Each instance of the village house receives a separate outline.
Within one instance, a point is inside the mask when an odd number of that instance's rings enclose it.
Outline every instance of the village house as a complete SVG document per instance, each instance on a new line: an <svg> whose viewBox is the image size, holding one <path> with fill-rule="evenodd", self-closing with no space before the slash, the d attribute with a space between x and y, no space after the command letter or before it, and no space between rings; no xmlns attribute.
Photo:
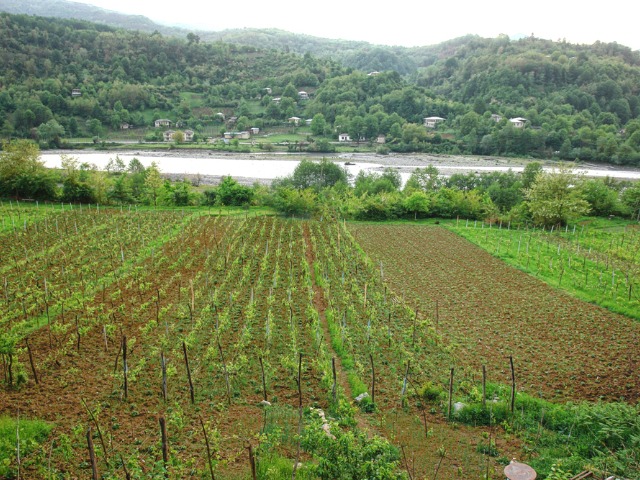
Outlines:
<svg viewBox="0 0 640 480"><path fill-rule="evenodd" d="M250 131L252 135L256 135L260 132L260 128L256 127L252 127L251 126Z"/></svg>
<svg viewBox="0 0 640 480"><path fill-rule="evenodd" d="M154 123L156 128L163 127L172 127L170 126L174 123L171 120L167 119L156 119Z"/></svg>
<svg viewBox="0 0 640 480"><path fill-rule="evenodd" d="M309 98L309 96L307 92L305 91L299 91L298 94L300 100L308 100Z"/></svg>
<svg viewBox="0 0 640 480"><path fill-rule="evenodd" d="M124 122L125 123L121 123L120 128L122 130L127 130L133 127L134 126L128 123Z"/></svg>
<svg viewBox="0 0 640 480"><path fill-rule="evenodd" d="M183 132L184 136L184 141L193 141L194 133L194 131L188 129Z"/></svg>
<svg viewBox="0 0 640 480"><path fill-rule="evenodd" d="M163 133L163 140L166 142L171 142L173 139L175 133L176 132L172 130L168 130L164 132Z"/></svg>
<svg viewBox="0 0 640 480"><path fill-rule="evenodd" d="M240 139L249 139L250 135L249 131L239 131L241 132L234 131L224 132L224 138L227 139L231 139L235 138Z"/></svg>
<svg viewBox="0 0 640 480"><path fill-rule="evenodd" d="M350 135L346 133L342 133L338 135L338 141L341 142L350 142L351 140Z"/></svg>
<svg viewBox="0 0 640 480"><path fill-rule="evenodd" d="M306 119L305 122L306 126L310 126L311 125L313 120L311 119Z"/></svg>
<svg viewBox="0 0 640 480"><path fill-rule="evenodd" d="M72 88L71 95L73 97L78 97L82 95L81 89L75 88L73 90Z"/></svg>
<svg viewBox="0 0 640 480"><path fill-rule="evenodd" d="M424 126L428 128L436 128L437 124L443 122L445 119L441 117L434 116L432 117L428 117L424 118Z"/></svg>
<svg viewBox="0 0 640 480"><path fill-rule="evenodd" d="M292 123L296 126L298 126L300 122L301 119L302 118L293 116L293 117L288 118L288 122L291 123Z"/></svg>
<svg viewBox="0 0 640 480"><path fill-rule="evenodd" d="M491 117L491 119L497 123L501 121L502 119L503 118L499 115L497 114L492 114Z"/></svg>
<svg viewBox="0 0 640 480"><path fill-rule="evenodd" d="M386 142L386 136L384 135L378 135L376 142L376 143L381 144L385 144Z"/></svg>
<svg viewBox="0 0 640 480"><path fill-rule="evenodd" d="M527 121L527 119L520 117L515 117L517 118L512 118L509 120L513 126L513 127L518 128L524 128L525 125Z"/></svg>
<svg viewBox="0 0 640 480"><path fill-rule="evenodd" d="M265 94L270 95L272 94L272 89L269 87L267 87L262 90L265 91Z"/></svg>

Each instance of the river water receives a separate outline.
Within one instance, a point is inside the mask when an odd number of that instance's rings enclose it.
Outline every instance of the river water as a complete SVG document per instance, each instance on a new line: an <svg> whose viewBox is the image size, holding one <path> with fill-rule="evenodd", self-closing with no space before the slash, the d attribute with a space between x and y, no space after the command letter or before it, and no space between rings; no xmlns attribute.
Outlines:
<svg viewBox="0 0 640 480"><path fill-rule="evenodd" d="M216 152L210 155L201 153L197 156L149 152L141 155L133 152L117 153L75 152L71 155L83 163L93 164L99 169L105 169L109 161L117 156L127 165L134 156L147 168L155 161L161 172L175 176L186 175L200 175L212 181L222 176L231 176L245 182L253 180L268 183L272 180L290 175L299 163L300 157L270 155L263 158L259 155L246 154L242 155L235 154L224 156ZM423 160L415 156L378 156L372 157L347 154L330 159L344 166L353 177L362 170L369 172L380 172L388 166L398 170L404 183L414 169L432 164L437 167L442 175L449 175L456 173L500 171L505 172L510 169L515 172L523 171L525 163L517 160L495 161L491 159L481 159L471 158L461 161L461 157L427 157ZM580 165L573 170L591 177L609 177L620 179L640 180L640 170L625 169L614 166L592 166ZM61 153L45 153L40 156L48 168L57 168L61 166ZM544 168L551 169L551 165Z"/></svg>

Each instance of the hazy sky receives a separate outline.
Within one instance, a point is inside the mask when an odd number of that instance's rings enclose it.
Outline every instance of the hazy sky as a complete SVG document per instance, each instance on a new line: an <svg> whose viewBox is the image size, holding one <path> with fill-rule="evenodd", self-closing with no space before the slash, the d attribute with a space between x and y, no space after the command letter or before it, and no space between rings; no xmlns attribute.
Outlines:
<svg viewBox="0 0 640 480"><path fill-rule="evenodd" d="M274 28L321 37L368 41L377 44L412 46L431 45L467 34L477 34L483 37L495 37L502 33L512 36L533 34L537 37L554 40L565 39L571 43L616 42L640 51L640 45L635 8L617 1L611 3L581 2L574 0L503 0L491 1L467 0L431 1L405 0L370 2L342 0L328 0L305 2L288 0L221 2L204 2L196 0L78 0L108 9L127 13L144 15L157 22L215 31L231 28Z"/></svg>

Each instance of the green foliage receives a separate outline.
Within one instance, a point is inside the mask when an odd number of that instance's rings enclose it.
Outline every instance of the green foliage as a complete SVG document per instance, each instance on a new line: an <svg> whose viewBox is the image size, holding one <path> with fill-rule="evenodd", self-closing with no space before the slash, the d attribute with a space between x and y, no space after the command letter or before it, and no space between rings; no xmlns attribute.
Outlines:
<svg viewBox="0 0 640 480"><path fill-rule="evenodd" d="M535 222L539 225L549 227L563 225L570 221L588 213L590 209L589 203L583 197L579 185L581 179L565 166L552 173L545 172L538 174L530 189L526 191L528 207L532 214Z"/></svg>
<svg viewBox="0 0 640 480"><path fill-rule="evenodd" d="M330 480L359 480L365 478L375 480L394 479L398 480L407 478L403 472L399 472L399 462L400 458L398 450L386 440L377 436L369 439L364 432L352 431L344 431L336 425L331 425L331 434L336 438L330 438L322 428L322 421L318 415L312 412L304 432L302 443L303 447L314 455L316 463L310 466L311 472L316 478Z"/></svg>
<svg viewBox="0 0 640 480"><path fill-rule="evenodd" d="M276 185L280 184L285 186L289 185L294 188L303 190L306 189L312 189L316 191L339 184L346 184L348 179L348 175L345 169L339 165L325 158L319 162L315 162L305 159L300 162L291 176L276 182Z"/></svg>
<svg viewBox="0 0 640 480"><path fill-rule="evenodd" d="M26 465L38 464L30 458L34 454L40 451L43 443L47 438L54 425L38 420L18 419L6 417L0 417L0 477L9 479L17 477L18 467L16 455L17 441L17 433L19 433L20 443L20 452L23 471Z"/></svg>
<svg viewBox="0 0 640 480"><path fill-rule="evenodd" d="M205 205L241 206L250 204L253 198L253 188L241 185L230 176L225 176L220 183L215 189L209 189L204 191L205 199Z"/></svg>
<svg viewBox="0 0 640 480"><path fill-rule="evenodd" d="M0 153L0 195L21 198L44 199L55 197L55 181L40 159L39 149L35 143L25 140L16 140L3 143Z"/></svg>

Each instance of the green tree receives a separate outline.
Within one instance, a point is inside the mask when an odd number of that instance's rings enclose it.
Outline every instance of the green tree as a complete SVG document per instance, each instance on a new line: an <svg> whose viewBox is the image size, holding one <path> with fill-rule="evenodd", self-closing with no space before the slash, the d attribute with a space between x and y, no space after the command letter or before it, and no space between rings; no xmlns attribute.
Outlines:
<svg viewBox="0 0 640 480"><path fill-rule="evenodd" d="M414 213L414 220L417 220L418 214L422 216L426 216L429 212L430 200L429 196L425 192L418 190L412 192L409 196L405 198L404 205L406 210Z"/></svg>
<svg viewBox="0 0 640 480"><path fill-rule="evenodd" d="M51 199L55 198L55 180L46 168L40 158L40 152L37 145L33 142L28 140L16 140L9 142L4 142L0 154L0 195L26 198Z"/></svg>
<svg viewBox="0 0 640 480"><path fill-rule="evenodd" d="M589 203L584 199L580 188L581 178L568 167L564 166L550 172L541 172L536 178L530 189L525 191L526 201L535 223L548 227L566 224L570 221L588 213L590 209Z"/></svg>
<svg viewBox="0 0 640 480"><path fill-rule="evenodd" d="M37 130L38 138L47 144L51 143L56 146L60 146L60 138L65 134L65 130L63 126L58 123L55 119L52 119L47 122L40 125Z"/></svg>
<svg viewBox="0 0 640 480"><path fill-rule="evenodd" d="M311 131L313 135L319 136L324 134L327 127L327 123L325 118L322 113L317 113L313 118L311 124Z"/></svg>
<svg viewBox="0 0 640 480"><path fill-rule="evenodd" d="M146 201L152 205L157 206L163 184L163 180L161 176L160 171L156 163L152 161L152 164L147 168L145 172L144 193Z"/></svg>
<svg viewBox="0 0 640 480"><path fill-rule="evenodd" d="M311 188L317 191L340 183L346 184L348 180L348 175L346 170L339 165L324 158L319 162L314 162L306 159L301 161L293 172L292 176L285 180L284 183L301 190Z"/></svg>
<svg viewBox="0 0 640 480"><path fill-rule="evenodd" d="M436 190L442 186L442 179L440 178L438 169L432 165L430 165L424 168L416 168L407 181L405 187L405 191L420 190L427 192Z"/></svg>

